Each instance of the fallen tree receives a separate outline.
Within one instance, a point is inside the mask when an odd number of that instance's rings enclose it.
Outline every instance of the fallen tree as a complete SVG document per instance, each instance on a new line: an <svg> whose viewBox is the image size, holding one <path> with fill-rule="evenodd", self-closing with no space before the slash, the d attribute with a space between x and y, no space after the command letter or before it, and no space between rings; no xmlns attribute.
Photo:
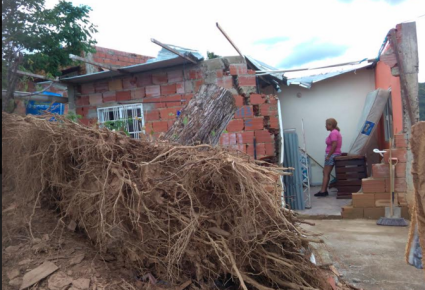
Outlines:
<svg viewBox="0 0 425 290"><path fill-rule="evenodd" d="M164 288L181 285L173 289L212 289L220 281L231 279L243 289L267 290L272 289L329 289L319 269L309 261L309 257L304 254L309 242L318 240L302 231L295 216L289 211L281 208L280 191L277 181L279 175L288 174L285 169L273 166L264 167L247 157L207 145L185 146L131 139L121 134L104 129L87 128L57 116L57 122L49 122L50 117L22 117L3 113L2 129L3 169L13 178L16 188L24 201L58 208L62 219L75 221L102 254L108 253L121 256L142 275L149 274L162 281L167 281Z"/></svg>

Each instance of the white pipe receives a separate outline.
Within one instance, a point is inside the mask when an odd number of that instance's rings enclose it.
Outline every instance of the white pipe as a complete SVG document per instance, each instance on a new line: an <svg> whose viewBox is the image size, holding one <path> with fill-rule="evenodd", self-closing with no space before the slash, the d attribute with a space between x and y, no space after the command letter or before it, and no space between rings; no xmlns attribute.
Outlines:
<svg viewBox="0 0 425 290"><path fill-rule="evenodd" d="M278 96L277 98L278 114L280 131L281 145L280 156L279 161L281 165L282 166L283 166L284 158L284 146L283 127L283 121L281 111L281 109L280 100ZM283 175L282 175L280 179L282 187L282 196L281 194L282 202L282 206L285 207L286 205L284 196L285 192L284 188Z"/></svg>

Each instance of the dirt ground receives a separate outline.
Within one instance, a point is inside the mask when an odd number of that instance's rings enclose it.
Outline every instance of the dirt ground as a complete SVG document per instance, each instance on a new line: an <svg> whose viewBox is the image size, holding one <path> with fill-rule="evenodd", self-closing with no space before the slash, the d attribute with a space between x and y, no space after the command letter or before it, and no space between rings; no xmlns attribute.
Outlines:
<svg viewBox="0 0 425 290"><path fill-rule="evenodd" d="M326 243L326 247L334 264L337 269L343 276L346 281L359 288L370 290L421 290L425 289L424 270L419 270L412 266L406 264L404 257L405 249L408 237L408 227L395 227L377 226L375 221L359 219L360 220L311 220L316 224L313 227L307 226L306 229L319 233L324 233L322 237Z"/></svg>
<svg viewBox="0 0 425 290"><path fill-rule="evenodd" d="M2 289L18 289L21 285L24 274L47 261L53 262L60 269L32 289L49 289L53 290L60 289L88 289L92 290L99 289L145 289L144 284L133 271L127 268L125 261L116 260L114 257L100 256L94 249L87 238L80 233L71 231L62 223L58 222L58 215L55 211L36 208L32 220L32 230L35 240L32 239L27 224L23 219L22 211L30 209L15 208L16 201L11 191L3 187L2 200Z"/></svg>

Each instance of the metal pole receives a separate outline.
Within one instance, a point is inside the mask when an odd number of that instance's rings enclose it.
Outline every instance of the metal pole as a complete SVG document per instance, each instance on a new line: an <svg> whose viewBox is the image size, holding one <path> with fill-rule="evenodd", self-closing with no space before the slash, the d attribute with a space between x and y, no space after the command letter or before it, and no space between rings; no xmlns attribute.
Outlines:
<svg viewBox="0 0 425 290"><path fill-rule="evenodd" d="M217 21L216 25L217 27L225 37L238 53L243 59L244 62L246 62L245 58L243 54L241 52L232 41L228 35L227 35L218 23Z"/></svg>

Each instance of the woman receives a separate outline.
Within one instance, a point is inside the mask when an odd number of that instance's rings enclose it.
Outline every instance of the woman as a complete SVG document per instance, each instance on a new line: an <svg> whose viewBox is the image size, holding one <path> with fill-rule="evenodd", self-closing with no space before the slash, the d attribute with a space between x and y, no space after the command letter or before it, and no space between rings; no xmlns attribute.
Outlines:
<svg viewBox="0 0 425 290"><path fill-rule="evenodd" d="M321 197L328 196L328 190L327 192L331 172L334 166L334 157L341 155L342 137L340 133L340 130L337 125L337 121L332 118L326 120L326 127L327 131L331 131L329 135L326 139L326 143L327 147L326 146L325 164L323 172L323 178L322 187L320 191L313 196Z"/></svg>

